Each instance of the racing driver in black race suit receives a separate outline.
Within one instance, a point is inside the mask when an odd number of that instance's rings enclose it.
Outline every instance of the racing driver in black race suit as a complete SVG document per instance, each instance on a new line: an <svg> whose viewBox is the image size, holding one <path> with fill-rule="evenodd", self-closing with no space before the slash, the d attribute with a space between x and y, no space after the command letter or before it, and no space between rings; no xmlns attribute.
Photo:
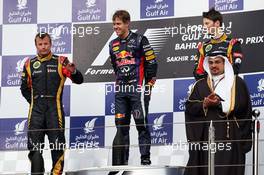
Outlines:
<svg viewBox="0 0 264 175"><path fill-rule="evenodd" d="M115 123L118 130L113 142L113 154L112 165L124 165L128 164L129 152L129 129L131 114L133 115L138 133L139 146L141 157L141 165L151 165L150 154L151 139L147 119L149 102L151 93L151 89L155 82L157 70L157 63L155 54L149 43L147 38L144 36L133 32L129 30L130 16L128 12L124 10L119 10L114 13L112 20L113 22L113 28L118 37L110 42L109 49L110 47L110 52L111 62L115 72L116 77L115 96Z"/></svg>
<svg viewBox="0 0 264 175"><path fill-rule="evenodd" d="M51 148L52 159L53 163L51 173L53 175L61 175L63 171L64 161L65 136L64 133L64 115L62 102L62 98L64 83L68 76L74 83L81 84L83 81L83 75L76 69L74 64L70 63L66 57L53 55L51 52L51 39L49 34L45 33L38 33L35 38L35 43L38 55L34 58L27 60L24 66L24 69L22 73L22 77L21 92L25 99L30 103L30 107L28 117L28 148L30 152L28 156L31 162L31 174L44 174L44 161L42 155L42 151L44 147L44 137L46 133L48 135L50 150Z"/></svg>

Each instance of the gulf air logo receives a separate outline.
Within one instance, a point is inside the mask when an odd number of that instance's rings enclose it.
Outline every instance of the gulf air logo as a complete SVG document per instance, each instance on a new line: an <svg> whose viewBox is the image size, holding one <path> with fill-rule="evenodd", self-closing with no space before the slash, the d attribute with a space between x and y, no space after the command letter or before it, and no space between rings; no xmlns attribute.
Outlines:
<svg viewBox="0 0 264 175"><path fill-rule="evenodd" d="M193 83L189 85L188 88L187 94L190 95L195 84L196 83Z"/></svg>
<svg viewBox="0 0 264 175"><path fill-rule="evenodd" d="M56 28L52 29L51 36L52 40L60 39L61 37L61 36L63 29L64 25L59 25L61 26L55 27Z"/></svg>
<svg viewBox="0 0 264 175"><path fill-rule="evenodd" d="M155 3L159 3L163 2L163 0L155 0Z"/></svg>
<svg viewBox="0 0 264 175"><path fill-rule="evenodd" d="M163 128L163 124L164 118L166 115L167 114L165 114L161 115L161 116L156 118L153 123L153 127L152 125L154 131L159 130Z"/></svg>
<svg viewBox="0 0 264 175"><path fill-rule="evenodd" d="M96 6L96 0L87 0L86 3L86 7L88 8Z"/></svg>
<svg viewBox="0 0 264 175"><path fill-rule="evenodd" d="M26 7L27 3L27 0L17 0L17 6L18 10L22 10L28 8Z"/></svg>
<svg viewBox="0 0 264 175"><path fill-rule="evenodd" d="M94 119L87 121L85 124L84 131L87 135L88 134L95 131L94 129L95 123L95 121L98 119L96 118L92 118Z"/></svg>
<svg viewBox="0 0 264 175"><path fill-rule="evenodd" d="M22 59L21 59L17 62L16 71L17 72L22 72L23 70L24 65L25 63L29 58L30 57L26 57Z"/></svg>
<svg viewBox="0 0 264 175"><path fill-rule="evenodd" d="M24 133L25 125L25 124L27 120L23 120L22 122L16 124L15 127L15 131L14 129L15 135L20 135Z"/></svg>
<svg viewBox="0 0 264 175"><path fill-rule="evenodd" d="M257 89L258 87L258 92L262 92L264 89L264 79L260 79L258 82L258 86Z"/></svg>

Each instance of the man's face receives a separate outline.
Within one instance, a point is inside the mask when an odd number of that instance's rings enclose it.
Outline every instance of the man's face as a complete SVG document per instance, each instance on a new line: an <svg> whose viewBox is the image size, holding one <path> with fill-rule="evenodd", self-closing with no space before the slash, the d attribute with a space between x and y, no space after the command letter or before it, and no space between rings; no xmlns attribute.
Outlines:
<svg viewBox="0 0 264 175"><path fill-rule="evenodd" d="M113 22L113 28L116 33L118 36L118 37L122 38L126 38L129 31L129 22L125 23L120 19L119 18L115 18L115 20Z"/></svg>
<svg viewBox="0 0 264 175"><path fill-rule="evenodd" d="M51 49L51 44L49 39L47 36L42 39L38 37L36 39L36 46L37 52L39 56L44 57L48 55L50 53Z"/></svg>
<svg viewBox="0 0 264 175"><path fill-rule="evenodd" d="M215 58L209 58L208 61L210 72L211 74L215 76L220 75L224 73L224 59L222 57L218 56Z"/></svg>
<svg viewBox="0 0 264 175"><path fill-rule="evenodd" d="M207 18L203 18L203 27L207 30L209 34L214 35L215 35L217 31L220 26L220 22L218 21L214 22L214 21Z"/></svg>

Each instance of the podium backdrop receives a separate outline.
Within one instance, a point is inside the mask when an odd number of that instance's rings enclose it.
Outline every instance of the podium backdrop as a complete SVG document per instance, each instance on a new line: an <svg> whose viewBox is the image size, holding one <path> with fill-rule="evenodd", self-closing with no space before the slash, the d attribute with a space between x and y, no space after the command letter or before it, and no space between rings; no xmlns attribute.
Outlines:
<svg viewBox="0 0 264 175"><path fill-rule="evenodd" d="M114 96L113 87L114 75L109 61L108 48L109 41L116 37L112 29L111 19L115 10L124 9L130 12L132 20L131 29L147 36L157 55L159 64L158 79L152 95L149 119L152 141L152 161L154 165L185 166L188 159L188 150L185 146L184 107L188 92L194 82L192 75L195 54L198 42L206 39L201 30L202 12L213 6L224 13L224 28L225 32L241 41L244 54L241 71L241 77L245 79L251 95L253 107L261 110L261 116L263 120L264 110L264 61L263 57L264 39L264 26L263 22L264 12L264 1L260 0L187 0L66 0L0 0L0 75L1 79L0 100L0 172L24 172L30 170L30 163L27 158L27 139L26 135L27 115L29 106L22 96L19 89L22 68L26 57L32 57L36 54L34 42L34 37L38 31L44 31L51 34L53 41L52 51L57 54L67 56L74 62L84 75L85 83L78 86L67 80L63 98L66 121L67 150L65 160L65 170L72 170L95 166L105 166L111 164L111 145L116 130L114 126ZM139 165L139 154L136 129L131 127L131 150L130 165ZM51 168L51 160L49 151L44 151L46 171ZM260 163L264 163L263 153L264 143L260 141ZM251 152L247 158L247 163L251 163ZM248 174L251 173L250 166L246 168ZM263 129L259 138L263 140ZM260 174L264 172L264 167L260 168Z"/></svg>

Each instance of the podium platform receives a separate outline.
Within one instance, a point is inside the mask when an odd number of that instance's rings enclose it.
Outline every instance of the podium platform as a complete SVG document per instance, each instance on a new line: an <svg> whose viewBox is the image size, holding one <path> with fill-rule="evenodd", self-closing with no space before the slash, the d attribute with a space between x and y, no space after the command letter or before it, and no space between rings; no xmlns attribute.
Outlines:
<svg viewBox="0 0 264 175"><path fill-rule="evenodd" d="M90 168L77 171L73 171L65 173L65 175L183 175L184 171L184 167L180 167L162 166L108 166L110 167L106 167Z"/></svg>

